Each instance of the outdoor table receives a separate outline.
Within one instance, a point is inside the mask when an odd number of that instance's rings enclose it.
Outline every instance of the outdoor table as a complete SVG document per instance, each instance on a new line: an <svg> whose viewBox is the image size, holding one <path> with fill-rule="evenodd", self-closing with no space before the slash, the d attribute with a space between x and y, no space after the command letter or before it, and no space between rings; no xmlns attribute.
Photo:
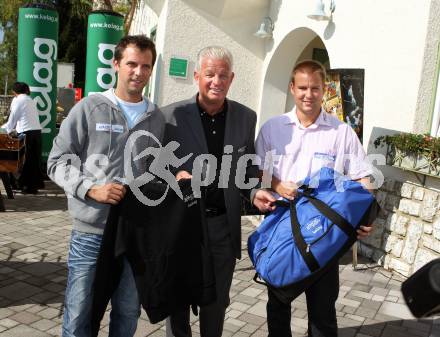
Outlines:
<svg viewBox="0 0 440 337"><path fill-rule="evenodd" d="M0 134L0 177L2 181L9 199L13 199L14 198L10 181L8 175L10 173L16 173L21 167L24 161L25 157L25 135L21 135L17 137L12 137L7 134ZM0 211L5 211L4 203L3 198L0 191Z"/></svg>

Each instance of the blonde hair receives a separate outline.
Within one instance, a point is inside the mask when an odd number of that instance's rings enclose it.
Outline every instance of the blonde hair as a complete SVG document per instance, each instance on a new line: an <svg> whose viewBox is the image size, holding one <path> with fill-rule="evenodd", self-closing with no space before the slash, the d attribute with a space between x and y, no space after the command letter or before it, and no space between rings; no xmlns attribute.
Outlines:
<svg viewBox="0 0 440 337"><path fill-rule="evenodd" d="M323 83L325 82L326 76L326 71L323 65L319 62L314 60L308 59L307 60L303 60L297 63L294 67L291 74L291 81L294 85L294 82L295 76L297 72L301 72L318 73L322 79Z"/></svg>

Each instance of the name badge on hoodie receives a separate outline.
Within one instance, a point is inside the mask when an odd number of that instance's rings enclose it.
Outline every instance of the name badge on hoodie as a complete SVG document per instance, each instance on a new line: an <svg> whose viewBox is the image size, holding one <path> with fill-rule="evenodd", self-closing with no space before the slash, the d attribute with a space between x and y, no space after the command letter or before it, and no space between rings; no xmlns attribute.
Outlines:
<svg viewBox="0 0 440 337"><path fill-rule="evenodd" d="M112 124L100 123L96 123L96 131L104 131L109 132L110 130L113 132L122 133L124 130L123 125Z"/></svg>

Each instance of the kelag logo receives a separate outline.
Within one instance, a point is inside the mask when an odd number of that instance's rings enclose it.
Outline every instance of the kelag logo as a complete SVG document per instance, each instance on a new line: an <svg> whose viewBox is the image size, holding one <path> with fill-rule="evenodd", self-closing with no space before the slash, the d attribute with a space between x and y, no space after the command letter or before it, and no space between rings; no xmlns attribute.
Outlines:
<svg viewBox="0 0 440 337"><path fill-rule="evenodd" d="M97 68L97 83L103 90L107 90L113 87L116 81L115 71L112 64L113 57L114 51L116 45L114 44L98 43L98 59L100 63L107 67L101 67ZM104 78L107 77L107 79Z"/></svg>
<svg viewBox="0 0 440 337"><path fill-rule="evenodd" d="M42 61L33 63L33 76L35 80L40 85L32 86L30 88L31 92L38 95L34 98L40 117L40 121L42 129L42 133L50 133L51 129L49 125L51 121L51 116L52 102L49 95L53 90L51 82L53 77L53 64L57 58L57 45L56 40L44 38L34 38L34 46L33 50L36 57Z"/></svg>

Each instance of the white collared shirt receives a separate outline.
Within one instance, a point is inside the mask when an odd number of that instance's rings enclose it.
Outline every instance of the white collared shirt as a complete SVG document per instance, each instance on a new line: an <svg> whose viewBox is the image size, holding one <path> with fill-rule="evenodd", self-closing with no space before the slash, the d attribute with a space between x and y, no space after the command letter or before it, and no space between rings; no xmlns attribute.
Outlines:
<svg viewBox="0 0 440 337"><path fill-rule="evenodd" d="M330 167L354 180L373 174L372 167L367 160L365 152L356 134L351 127L322 110L316 121L308 127L304 127L299 121L296 112L296 108L287 113L270 119L261 128L256 141L256 152L261 160L260 170L268 170L268 165L271 155L273 159L273 174L282 181L289 181L300 183L308 176L312 175L324 167Z"/></svg>
<svg viewBox="0 0 440 337"><path fill-rule="evenodd" d="M6 129L8 133L15 129L19 133L32 130L40 130L42 129L39 121L39 117L35 102L31 97L25 94L19 94L18 96L14 97L11 103L11 112L9 116L8 121L2 127Z"/></svg>

